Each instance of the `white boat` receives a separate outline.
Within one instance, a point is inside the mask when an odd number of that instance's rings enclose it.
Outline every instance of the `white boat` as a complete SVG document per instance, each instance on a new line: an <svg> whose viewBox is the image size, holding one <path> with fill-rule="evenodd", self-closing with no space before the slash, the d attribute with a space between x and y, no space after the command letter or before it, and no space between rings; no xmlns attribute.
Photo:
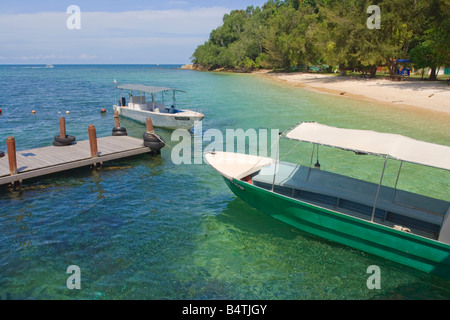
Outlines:
<svg viewBox="0 0 450 320"><path fill-rule="evenodd" d="M118 101L118 105L113 106L114 111L116 111L122 116L145 124L148 117L150 117L154 126L169 129L183 129L190 130L194 126L196 122L200 121L204 118L204 114L195 111L184 109L177 109L176 102L176 93L184 93L187 98L187 93L182 90L163 87L158 87L135 84L127 84L116 86L116 96L115 101ZM128 97L128 101L123 95L123 90L129 90ZM119 101L117 99L117 89L120 89ZM137 92L139 95L133 95L133 92ZM146 94L149 94L148 100ZM170 97L165 97L169 95L170 93Z"/></svg>

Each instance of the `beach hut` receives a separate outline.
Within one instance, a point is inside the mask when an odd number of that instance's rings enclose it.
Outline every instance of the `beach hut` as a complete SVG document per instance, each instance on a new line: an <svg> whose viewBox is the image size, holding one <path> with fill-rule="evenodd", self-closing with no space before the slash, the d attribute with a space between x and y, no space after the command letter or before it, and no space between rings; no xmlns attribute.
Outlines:
<svg viewBox="0 0 450 320"><path fill-rule="evenodd" d="M397 75L402 76L410 76L411 69L409 68L402 67L401 69L400 66L397 70ZM407 59L398 59L397 62L399 63L406 64L411 63L411 60Z"/></svg>

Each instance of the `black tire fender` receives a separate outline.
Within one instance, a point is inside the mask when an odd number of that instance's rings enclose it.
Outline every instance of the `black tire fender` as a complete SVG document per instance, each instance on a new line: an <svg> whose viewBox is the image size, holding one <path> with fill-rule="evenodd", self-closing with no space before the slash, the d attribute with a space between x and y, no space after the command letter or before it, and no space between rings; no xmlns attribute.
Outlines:
<svg viewBox="0 0 450 320"><path fill-rule="evenodd" d="M145 133L143 136L144 141L151 142L160 142L164 140L158 135L153 133L152 133Z"/></svg>
<svg viewBox="0 0 450 320"><path fill-rule="evenodd" d="M58 147L63 146L68 146L72 145L72 142L62 142L54 140L53 143L53 145Z"/></svg>
<svg viewBox="0 0 450 320"><path fill-rule="evenodd" d="M55 135L54 141L55 141L62 144L72 144L77 139L73 136L67 135L63 138L61 138L58 134L56 137Z"/></svg>
<svg viewBox="0 0 450 320"><path fill-rule="evenodd" d="M126 131L113 131L112 134L112 136L126 136L128 135Z"/></svg>
<svg viewBox="0 0 450 320"><path fill-rule="evenodd" d="M126 128L124 127L114 127L112 131L114 132L118 132L121 131L126 132Z"/></svg>
<svg viewBox="0 0 450 320"><path fill-rule="evenodd" d="M158 151L164 147L165 145L165 143L163 139L158 134L152 133L145 133L143 136L144 142L144 146L148 147L153 151Z"/></svg>
<svg viewBox="0 0 450 320"><path fill-rule="evenodd" d="M150 148L151 151L157 151L161 149L165 146L165 143L160 141L156 142L154 142L144 141L144 146Z"/></svg>

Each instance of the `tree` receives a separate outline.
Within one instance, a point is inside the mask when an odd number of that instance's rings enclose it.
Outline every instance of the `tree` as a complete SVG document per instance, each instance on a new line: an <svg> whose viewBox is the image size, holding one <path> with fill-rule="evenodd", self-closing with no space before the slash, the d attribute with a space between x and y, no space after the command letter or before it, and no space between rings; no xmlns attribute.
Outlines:
<svg viewBox="0 0 450 320"><path fill-rule="evenodd" d="M364 72L369 71L371 78L375 76L377 65L384 63L383 55L381 51L382 47L381 43L379 30L374 30L367 28L366 22L368 17L366 10L368 6L368 1L362 0L348 0L350 1L335 2L331 3L326 7L320 7L319 12L324 23L321 25L322 33L328 35L328 37L322 37L322 54L325 62L330 65L338 65L343 76L347 70L360 70Z"/></svg>
<svg viewBox="0 0 450 320"><path fill-rule="evenodd" d="M267 21L264 42L264 55L261 63L274 68L282 68L287 71L294 66L304 66L306 70L309 62L315 60L316 54L315 50L314 25L316 19L316 15L311 7L305 6L299 6L297 10L295 6L285 5L279 7L271 16Z"/></svg>
<svg viewBox="0 0 450 320"><path fill-rule="evenodd" d="M206 42L202 45L198 46L193 54L192 58L192 62L197 65L200 65L206 68L210 69L215 68L220 66L219 62L217 58L220 54L222 50L220 47L210 42Z"/></svg>
<svg viewBox="0 0 450 320"><path fill-rule="evenodd" d="M295 48L295 47L301 39L293 39L289 38L289 34L295 26L296 21L294 20L295 8L283 6L278 8L271 16L268 20L265 28L263 44L265 54L261 64L267 66L271 66L273 68L284 68L287 72L290 68L290 55Z"/></svg>
<svg viewBox="0 0 450 320"><path fill-rule="evenodd" d="M397 59L407 59L410 48L415 36L421 31L422 27L419 19L419 15L422 5L426 0L393 0L389 1L384 1L379 4L382 12L382 26L381 30L382 40L382 54L385 59L389 69L390 76L395 78L398 67Z"/></svg>
<svg viewBox="0 0 450 320"><path fill-rule="evenodd" d="M422 69L422 80L424 73L424 68L429 67L436 68L437 64L436 60L434 59L435 55L434 51L430 42L428 41L424 41L418 45L410 51L410 56L412 61L417 69ZM431 75L433 72L430 75L430 79L432 79Z"/></svg>
<svg viewBox="0 0 450 320"><path fill-rule="evenodd" d="M430 1L427 13L428 19L425 31L421 37L419 37L419 42L410 52L410 56L416 68L421 69L428 67L432 68L431 69L429 80L436 80L437 78L436 72L440 66L450 66L450 41L449 37L450 29L450 11L448 1L440 0L436 1Z"/></svg>
<svg viewBox="0 0 450 320"><path fill-rule="evenodd" d="M339 65L342 75L347 70L358 70L375 77L377 66L388 65L391 76L396 76L398 59L407 59L411 57L416 62L416 66L425 65L432 68L432 78L437 67L449 64L449 37L450 31L449 0L347 0L343 1L331 0L268 0L261 8L250 6L245 10L234 10L223 16L223 25L211 31L209 40L196 49L192 57L193 62L208 68L217 68L221 67L241 69L249 69L261 67L289 70L293 67L303 67L306 72L309 64L324 63L333 66ZM366 10L370 5L377 5L381 10L381 29L369 29L366 23L369 16Z"/></svg>

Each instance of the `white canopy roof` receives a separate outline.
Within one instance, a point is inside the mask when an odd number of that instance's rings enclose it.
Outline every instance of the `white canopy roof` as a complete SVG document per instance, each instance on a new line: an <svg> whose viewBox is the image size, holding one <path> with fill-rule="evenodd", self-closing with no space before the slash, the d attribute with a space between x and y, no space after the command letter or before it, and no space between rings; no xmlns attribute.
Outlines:
<svg viewBox="0 0 450 320"><path fill-rule="evenodd" d="M170 88L164 87L160 87L150 86L135 84L123 84L125 85L121 85L117 86L117 88L122 89L126 89L140 91L150 93L155 93L163 91L178 91L185 92L185 91L177 89Z"/></svg>
<svg viewBox="0 0 450 320"><path fill-rule="evenodd" d="M315 122L302 122L293 129L288 131L285 135L288 139L296 140L334 147L355 152L384 156L388 156L394 159L443 169L450 170L450 147L416 140L396 134L382 133L365 130L343 129L320 124Z"/></svg>

